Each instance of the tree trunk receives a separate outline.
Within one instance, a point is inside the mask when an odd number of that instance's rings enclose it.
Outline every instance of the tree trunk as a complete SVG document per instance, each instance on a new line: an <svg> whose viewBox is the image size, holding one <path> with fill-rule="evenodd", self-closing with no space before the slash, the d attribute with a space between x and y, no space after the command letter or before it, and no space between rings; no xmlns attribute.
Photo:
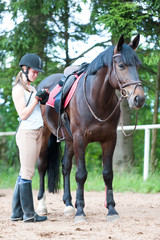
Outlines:
<svg viewBox="0 0 160 240"><path fill-rule="evenodd" d="M152 124L157 124L158 122L158 112L159 104L160 88L160 62L159 60L158 66L156 82L155 87L155 94L154 111ZM152 173L154 173L156 169L157 162L156 155L156 150L157 134L157 129L153 129L152 131L152 135L151 150L151 169Z"/></svg>
<svg viewBox="0 0 160 240"><path fill-rule="evenodd" d="M65 48L65 56L66 54L65 63L66 61L65 65L66 67L70 65L69 49L69 37L70 39L69 32L69 9L70 11L69 6L69 2L67 1L65 1L64 6L64 25L65 29L64 32Z"/></svg>
<svg viewBox="0 0 160 240"><path fill-rule="evenodd" d="M133 142L133 135L127 137L123 135L122 131L117 131L117 142L113 158L113 166L115 171L122 172L130 169L132 166L134 162ZM126 125L131 125L131 111L128 105L128 102L124 100L123 100L121 104L121 113L123 117L123 124Z"/></svg>

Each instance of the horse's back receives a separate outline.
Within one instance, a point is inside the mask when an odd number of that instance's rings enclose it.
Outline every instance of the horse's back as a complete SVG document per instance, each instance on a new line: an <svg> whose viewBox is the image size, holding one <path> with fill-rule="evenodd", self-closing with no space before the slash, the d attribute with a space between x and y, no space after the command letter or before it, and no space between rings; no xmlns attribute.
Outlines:
<svg viewBox="0 0 160 240"><path fill-rule="evenodd" d="M63 76L63 74L61 73L55 73L57 74L53 74L47 77L40 82L37 88L37 90L39 90L43 88L48 88L50 90L58 83Z"/></svg>

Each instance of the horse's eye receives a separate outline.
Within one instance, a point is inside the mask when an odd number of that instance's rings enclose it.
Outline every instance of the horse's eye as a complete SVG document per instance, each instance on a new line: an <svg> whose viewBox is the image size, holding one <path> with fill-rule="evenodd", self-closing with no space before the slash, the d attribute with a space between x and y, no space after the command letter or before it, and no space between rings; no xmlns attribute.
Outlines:
<svg viewBox="0 0 160 240"><path fill-rule="evenodd" d="M125 65L123 63L119 63L118 66L120 69L125 69Z"/></svg>

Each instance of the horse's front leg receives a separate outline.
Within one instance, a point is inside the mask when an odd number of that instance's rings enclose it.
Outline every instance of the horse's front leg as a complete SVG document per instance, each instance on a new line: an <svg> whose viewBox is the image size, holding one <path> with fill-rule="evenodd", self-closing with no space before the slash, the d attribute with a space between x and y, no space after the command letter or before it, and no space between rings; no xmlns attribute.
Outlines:
<svg viewBox="0 0 160 240"><path fill-rule="evenodd" d="M105 143L101 144L102 148L103 160L103 178L105 183L106 197L106 204L105 204L108 209L107 220L109 222L113 222L119 219L119 215L117 211L115 209L115 203L113 193L113 189L112 185L113 179L113 169L112 162L113 154L115 146L115 142L112 138L112 141L108 141Z"/></svg>
<svg viewBox="0 0 160 240"><path fill-rule="evenodd" d="M84 203L84 185L87 178L87 172L85 164L85 148L83 138L82 138L79 136L78 138L74 139L74 151L77 164L76 179L77 184L76 199L75 208L76 206L77 210L74 220L77 223L82 221L86 221L86 216L83 209L84 209L85 204Z"/></svg>
<svg viewBox="0 0 160 240"><path fill-rule="evenodd" d="M64 155L62 164L63 182L64 192L63 197L63 201L66 206L65 205L64 214L67 215L71 215L75 214L75 210L72 204L72 200L70 188L70 174L72 166L72 160L74 153L73 148L73 144L71 143L67 143L66 141Z"/></svg>

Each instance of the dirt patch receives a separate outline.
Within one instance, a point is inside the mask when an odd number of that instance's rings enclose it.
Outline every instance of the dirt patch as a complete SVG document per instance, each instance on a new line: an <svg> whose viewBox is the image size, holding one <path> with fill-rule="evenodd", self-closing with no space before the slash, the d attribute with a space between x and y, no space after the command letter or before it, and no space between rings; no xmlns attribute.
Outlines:
<svg viewBox="0 0 160 240"><path fill-rule="evenodd" d="M87 216L87 222L83 223L75 224L73 220L73 216L67 217L63 215L64 205L62 199L62 192L54 195L46 192L46 202L48 209L48 220L45 222L37 223L33 223L13 222L9 220L11 213L11 206L13 190L4 190L0 189L0 239L11 240L37 240L41 239L68 240L86 240L90 239L95 240L109 240L107 239L116 240L160 240L160 194L149 194L127 193L115 193L116 209L120 215L120 220L114 223L108 223L106 220L107 211L104 206L104 202L105 192L85 192L85 212ZM34 196L35 210L37 206L37 191L33 191ZM76 193L72 191L73 202L74 202Z"/></svg>

